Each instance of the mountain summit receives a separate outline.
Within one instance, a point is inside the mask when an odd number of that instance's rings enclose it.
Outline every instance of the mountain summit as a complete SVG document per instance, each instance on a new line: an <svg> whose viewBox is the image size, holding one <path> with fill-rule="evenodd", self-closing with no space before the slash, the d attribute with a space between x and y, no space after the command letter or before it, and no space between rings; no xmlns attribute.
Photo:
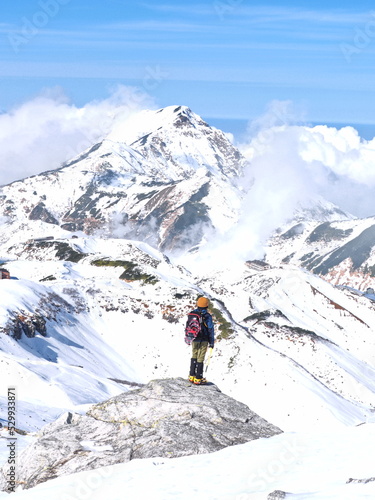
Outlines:
<svg viewBox="0 0 375 500"><path fill-rule="evenodd" d="M119 123L106 139L107 146L115 148L117 144L127 143L133 149L140 153L156 167L159 180L170 180L175 181L192 177L198 169L203 168L215 175L222 175L230 177L239 176L244 163L244 159L238 150L229 141L223 132L210 126L186 106L170 106L157 111L143 110L124 123Z"/></svg>

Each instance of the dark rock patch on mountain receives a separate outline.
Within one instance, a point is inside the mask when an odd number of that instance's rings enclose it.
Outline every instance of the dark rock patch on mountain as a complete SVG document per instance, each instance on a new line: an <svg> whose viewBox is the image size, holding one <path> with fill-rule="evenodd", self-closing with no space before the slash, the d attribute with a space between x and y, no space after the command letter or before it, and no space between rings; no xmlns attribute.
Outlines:
<svg viewBox="0 0 375 500"><path fill-rule="evenodd" d="M352 269L354 270L359 269L362 264L368 259L375 242L375 224L366 229L358 236L354 238L341 247L334 251L318 266L313 269L313 273L325 275L333 268L348 258L350 258L352 262Z"/></svg>
<svg viewBox="0 0 375 500"><path fill-rule="evenodd" d="M58 225L59 223L55 217L47 210L43 202L41 202L35 206L30 213L29 218L31 220L40 220L47 223L51 224Z"/></svg>

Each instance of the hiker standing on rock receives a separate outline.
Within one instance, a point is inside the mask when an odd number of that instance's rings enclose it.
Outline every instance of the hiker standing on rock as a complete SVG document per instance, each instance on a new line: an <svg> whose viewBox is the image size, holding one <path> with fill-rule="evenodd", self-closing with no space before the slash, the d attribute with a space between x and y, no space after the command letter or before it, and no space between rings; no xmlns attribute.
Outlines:
<svg viewBox="0 0 375 500"><path fill-rule="evenodd" d="M189 314L189 319L191 315L198 316L200 323L200 331L194 338L191 343L192 347L192 355L190 368L189 381L198 385L204 384L208 381L203 377L203 370L205 357L208 347L213 349L215 339L214 330L214 326L211 314L208 312L209 300L205 297L200 297L197 301L197 308Z"/></svg>

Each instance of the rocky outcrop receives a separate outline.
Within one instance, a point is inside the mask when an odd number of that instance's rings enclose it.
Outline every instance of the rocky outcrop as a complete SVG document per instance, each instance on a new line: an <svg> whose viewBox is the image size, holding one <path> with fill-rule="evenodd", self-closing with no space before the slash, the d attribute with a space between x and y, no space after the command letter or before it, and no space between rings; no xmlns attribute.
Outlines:
<svg viewBox="0 0 375 500"><path fill-rule="evenodd" d="M32 210L29 216L30 221L31 220L40 220L47 223L57 225L59 224L58 220L48 211L43 202L41 202L35 206Z"/></svg>
<svg viewBox="0 0 375 500"><path fill-rule="evenodd" d="M287 498L287 493L283 491L279 490L275 490L267 496L267 500L279 500Z"/></svg>
<svg viewBox="0 0 375 500"><path fill-rule="evenodd" d="M31 338L35 338L38 334L46 338L49 333L47 330L48 321L59 321L64 314L76 314L85 310L86 305L79 293L74 289L64 289L64 293L70 295L74 301L75 305L74 307L62 297L56 293L44 290L40 293L38 302L34 306L30 303L23 309L8 309L6 312L8 318L5 324L0 325L0 335L7 335L18 341L24 337Z"/></svg>
<svg viewBox="0 0 375 500"><path fill-rule="evenodd" d="M32 315L22 314L21 313L16 315L14 319L9 320L5 328L0 328L0 333L5 333L17 340L21 339L23 334L29 338L34 338L37 333L43 336L47 336L46 325L46 321L44 317L36 314Z"/></svg>
<svg viewBox="0 0 375 500"><path fill-rule="evenodd" d="M370 482L374 482L375 481L375 477L371 477L369 478L359 479L349 478L346 483L349 484L349 483L366 484Z"/></svg>
<svg viewBox="0 0 375 500"><path fill-rule="evenodd" d="M228 446L244 443L255 439L269 437L283 432L253 412L245 405L225 395L215 385L193 386L182 378L155 380L138 389L121 394L91 408L86 415L66 413L53 423L49 424L42 429L36 442L28 447L20 454L18 462L18 484L25 488L30 488L55 477L141 458L158 457L176 457L213 452ZM3 468L1 480L4 489L6 472Z"/></svg>
<svg viewBox="0 0 375 500"><path fill-rule="evenodd" d="M34 338L38 334L43 336L47 336L46 319L42 315L23 312L12 312L5 326L0 327L0 334L8 335L16 340L20 340L24 334L27 338Z"/></svg>

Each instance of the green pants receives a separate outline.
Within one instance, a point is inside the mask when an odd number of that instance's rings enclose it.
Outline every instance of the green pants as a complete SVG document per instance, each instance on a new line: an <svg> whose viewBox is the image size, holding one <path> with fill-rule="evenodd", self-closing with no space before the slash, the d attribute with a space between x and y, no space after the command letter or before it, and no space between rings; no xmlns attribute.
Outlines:
<svg viewBox="0 0 375 500"><path fill-rule="evenodd" d="M209 344L208 341L193 341L192 344L192 358L197 359L197 363L203 363L205 358L206 352Z"/></svg>

